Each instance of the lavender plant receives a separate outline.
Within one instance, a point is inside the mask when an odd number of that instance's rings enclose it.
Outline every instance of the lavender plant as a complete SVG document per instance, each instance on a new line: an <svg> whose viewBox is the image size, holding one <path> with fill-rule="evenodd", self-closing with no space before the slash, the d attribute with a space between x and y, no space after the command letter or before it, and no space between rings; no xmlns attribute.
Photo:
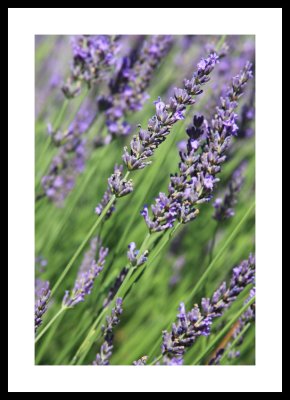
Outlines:
<svg viewBox="0 0 290 400"><path fill-rule="evenodd" d="M115 136L129 135L131 129L129 124L126 120L126 116L129 112L141 110L142 106L149 96L145 91L149 84L153 74L158 65L170 49L172 41L170 36L151 36L149 40L144 42L137 56L134 48L131 54L122 58L119 62L115 73L109 84L110 92L109 96L101 96L98 101L100 109L105 111L106 118L106 122L109 132L105 139L106 144ZM102 138L96 138L96 146L102 144Z"/></svg>
<svg viewBox="0 0 290 400"><path fill-rule="evenodd" d="M211 331L212 320L221 316L225 310L235 301L237 297L246 287L254 282L255 264L255 259L251 254L248 259L241 262L241 264L233 268L232 277L229 286L224 282L213 295L212 298L202 298L201 307L195 305L193 309L186 313L184 302L180 304L177 324L173 324L171 332L163 331L163 337L162 350L163 358L162 362L166 365L182 365L184 355L187 348L192 346L199 336L209 336Z"/></svg>
<svg viewBox="0 0 290 400"><path fill-rule="evenodd" d="M36 236L35 253L46 257L39 258L36 267L35 325L36 329L36 365L88 365L111 365L255 364L254 335L255 299L239 293L253 284L254 260L250 257L233 270L229 284L218 285L227 274L230 266L254 250L254 137L254 80L249 81L254 69L254 38L239 36L130 36L84 35L73 37L73 56L70 75L60 92L60 77L66 74L70 53L69 38L52 36L36 41L36 196L50 201L37 201L35 211ZM214 203L217 223L211 219L213 207L204 205L198 219L200 205L214 200L217 196L223 199ZM156 99L154 116L150 118L150 107L144 107L148 94ZM227 221L218 232L218 240L212 251L205 244L214 243L216 228L225 217ZM172 312L181 299L185 300L180 305L176 323L171 328ZM242 167L234 170L242 160L247 160L247 179L244 185ZM126 314L115 341L114 335L124 307ZM183 77L191 73L193 64L197 66L192 78L181 83ZM101 199L92 222L92 216L96 197ZM191 303L197 296L204 297L199 306ZM73 267L80 260L76 280ZM46 121L53 121L48 125L49 135L45 135ZM164 188L171 170L168 191ZM220 179L220 192L216 195L215 190ZM196 113L187 115L193 104ZM134 133L136 121L143 122ZM198 63L203 53L210 55ZM122 163L118 157L124 146ZM107 182L103 180L113 170ZM221 323L212 325L219 317ZM241 72L228 84L242 67Z"/></svg>
<svg viewBox="0 0 290 400"><path fill-rule="evenodd" d="M104 342L100 348L100 352L96 355L96 359L93 363L93 365L101 365L99 366L109 365L109 362L112 355L113 347L113 340L114 338L113 329L119 324L120 320L119 318L123 311L122 306L123 301L122 298L118 298L116 302L116 306L112 310L111 316L107 317L106 326L103 326L102 329L104 338Z"/></svg>
<svg viewBox="0 0 290 400"><path fill-rule="evenodd" d="M138 135L134 135L130 145L130 153L127 147L124 148L123 159L128 171L123 178L120 168L116 178L116 171L108 180L108 188L101 202L96 209L99 216L108 204L110 209L116 198L129 194L133 191L132 181L127 179L130 171L144 168L152 162L147 159L153 155L156 148L165 141L173 125L179 120L184 119L184 114L186 107L195 103L194 97L202 94L202 86L210 80L209 76L218 60L218 56L214 53L205 59L201 60L191 80L184 80L184 89L176 89L173 97L171 97L168 104L163 103L160 98L155 103L156 109L156 113L148 122L147 130L140 129ZM117 180L117 184L111 185L116 182Z"/></svg>
<svg viewBox="0 0 290 400"><path fill-rule="evenodd" d="M71 68L71 74L62 88L63 92L67 98L72 98L80 94L83 82L89 88L103 76L116 61L116 56L118 49L118 42L116 37L103 35L83 35L81 36L77 36L72 39L73 60Z"/></svg>
<svg viewBox="0 0 290 400"><path fill-rule="evenodd" d="M94 284L95 280L103 270L107 255L109 250L106 248L100 247L97 263L95 260L95 256L97 245L99 241L98 236L91 241L91 247L89 251L85 254L84 258L79 270L78 275L73 289L70 294L70 291L66 291L63 301L63 307L68 308L72 308L77 304L84 301L85 297L90 294Z"/></svg>
<svg viewBox="0 0 290 400"><path fill-rule="evenodd" d="M84 171L86 156L86 140L84 134L93 121L93 114L88 112L84 112L77 115L76 119L70 125L67 131L63 133L59 131L53 132L52 127L49 126L49 133L52 135L54 142L60 146L57 154L53 159L49 168L47 175L43 176L42 181L42 185L45 195L57 205L59 206L63 206L64 201L75 185L77 176Z"/></svg>
<svg viewBox="0 0 290 400"><path fill-rule="evenodd" d="M199 212L197 205L211 200L213 191L218 179L216 176L221 170L221 165L226 161L226 153L231 141L231 137L236 135L238 130L237 122L237 114L234 112L238 105L237 101L242 96L245 85L252 76L251 68L251 64L247 63L239 75L233 78L231 87L228 89L226 98L221 98L221 104L218 108L210 126L203 116L195 116L193 120L193 125L186 130L189 137L186 153L180 152L181 161L179 165L179 173L171 176L167 195L162 192L151 207L154 216L150 219L148 207L146 205L141 213L144 218L150 232L158 232L166 230L173 227L175 221L177 220L181 223L186 223L196 218Z"/></svg>
<svg viewBox="0 0 290 400"><path fill-rule="evenodd" d="M39 328L43 321L43 316L47 310L51 292L50 289L50 285L48 281L44 282L38 279L36 280L35 289L35 332L36 332L38 328Z"/></svg>

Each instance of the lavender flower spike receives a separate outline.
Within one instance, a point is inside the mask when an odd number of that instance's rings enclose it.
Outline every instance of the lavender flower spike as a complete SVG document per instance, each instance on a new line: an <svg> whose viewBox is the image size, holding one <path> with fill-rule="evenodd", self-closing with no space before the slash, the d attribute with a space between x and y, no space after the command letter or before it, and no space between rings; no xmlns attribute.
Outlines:
<svg viewBox="0 0 290 400"><path fill-rule="evenodd" d="M208 336L211 332L211 327L213 319L221 316L224 312L236 299L239 294L249 285L254 283L255 273L255 259L251 254L248 259L241 262L238 266L233 268L231 280L229 286L224 282L213 295L211 299L207 298L203 298L201 304L201 308L196 304L191 311L186 312L184 303L180 304L177 323L173 324L171 332L163 331L163 337L162 351L163 357L163 364L170 366L173 360L174 365L181 364L187 347L191 347L199 336Z"/></svg>
<svg viewBox="0 0 290 400"><path fill-rule="evenodd" d="M149 96L145 91L149 85L154 71L160 62L170 49L173 39L169 36L156 35L158 36L151 36L148 41L146 39L137 55L135 49L127 56L122 59L113 78L111 80L109 85L110 89L110 95L99 97L99 107L106 110L106 121L111 137L126 135L130 133L131 128L126 119L128 113L140 110ZM103 144L99 141L96 141L98 145Z"/></svg>
<svg viewBox="0 0 290 400"><path fill-rule="evenodd" d="M95 280L102 271L104 267L106 257L108 254L108 249L101 247L99 253L98 261L96 262L94 258L98 241L95 237L91 242L91 249L85 254L84 259L81 265L73 290L70 292L67 290L63 299L63 306L67 308L72 308L77 304L84 301L85 297L90 294L94 284Z"/></svg>
<svg viewBox="0 0 290 400"><path fill-rule="evenodd" d="M51 294L49 282L43 282L39 280L36 281L35 304L35 333L39 327L42 323L42 318L44 314L47 310L48 302Z"/></svg>
<svg viewBox="0 0 290 400"><path fill-rule="evenodd" d="M105 75L106 71L116 62L116 55L119 48L115 36L95 35L74 36L72 45L73 49L73 63L71 67L71 73L65 84L63 85L62 90L67 98L72 98L76 96L80 93L83 81L87 86L89 88L96 82Z"/></svg>
<svg viewBox="0 0 290 400"><path fill-rule="evenodd" d="M246 163L242 162L234 172L231 178L229 183L225 194L223 198L217 197L212 206L215 208L214 216L212 217L218 221L222 221L230 218L235 215L234 207L237 203L238 195L241 189L244 182L244 171L246 167Z"/></svg>
<svg viewBox="0 0 290 400"><path fill-rule="evenodd" d="M184 115L186 107L195 103L194 97L199 95L203 92L202 86L211 79L209 76L218 60L218 56L213 53L199 63L196 71L191 80L185 80L183 89L175 89L174 97L171 97L168 104L163 103L160 98L155 103L156 113L148 122L147 130L140 129L138 135L133 136L130 146L130 150L125 146L122 160L126 164L128 171L143 169L152 162L147 159L152 156L154 152L170 133L172 126L179 120L184 119ZM96 213L100 214L105 207L110 201L113 194L117 197L121 197L128 194L133 191L132 181L127 182L125 178L122 178L122 172L119 166L117 179L121 186L113 187L112 183L116 178L116 168L114 173L108 181L109 185L100 203L96 208ZM107 214L107 219L112 214L113 208L111 208Z"/></svg>
<svg viewBox="0 0 290 400"><path fill-rule="evenodd" d="M130 145L130 151L125 147L123 156L123 160L127 166L128 170L142 169L152 162L147 159L152 156L155 150L166 138L174 124L179 120L184 119L184 115L186 107L195 103L194 97L199 95L203 92L201 88L204 84L210 80L209 76L218 60L218 56L213 52L208 58L201 60L197 67L197 70L194 74L192 80L185 80L183 89L175 88L174 97L171 97L168 104L163 103L160 98L155 103L156 113L148 122L147 130L140 129L138 135L135 135Z"/></svg>
<svg viewBox="0 0 290 400"><path fill-rule="evenodd" d="M93 363L93 365L109 365L112 354L113 348L113 340L114 338L113 329L119 324L120 320L119 318L123 311L122 306L123 301L121 297L116 300L116 306L112 309L111 316L107 317L106 325L102 329L104 338L104 342L101 347L100 352L96 355L96 359Z"/></svg>
<svg viewBox="0 0 290 400"><path fill-rule="evenodd" d="M89 127L93 120L93 114L86 111L81 111L70 125L68 129L65 133L59 133L54 134L54 141L58 140L59 149L57 154L53 159L49 168L47 175L43 176L41 183L44 191L48 199L52 201L58 206L62 206L64 201L75 185L78 175L82 173L85 167L86 155L86 139L84 138L84 134Z"/></svg>
<svg viewBox="0 0 290 400"><path fill-rule="evenodd" d="M218 179L216 176L221 170L221 165L226 161L226 152L231 142L231 137L236 134L238 128L236 124L237 116L234 112L238 105L237 101L242 95L245 84L252 75L251 68L251 64L247 63L239 75L233 78L231 87L228 89L226 97L221 99L221 107L217 108L217 112L214 117L211 126L201 115L193 117L193 125L187 128L187 133L189 137L186 152L180 152L179 173L171 176L167 195L161 192L154 205L150 206L154 217L150 218L148 207L146 205L141 213L144 218L150 232L159 232L172 228L176 220L182 223L186 223L196 218L199 212L197 205L211 200L213 191Z"/></svg>

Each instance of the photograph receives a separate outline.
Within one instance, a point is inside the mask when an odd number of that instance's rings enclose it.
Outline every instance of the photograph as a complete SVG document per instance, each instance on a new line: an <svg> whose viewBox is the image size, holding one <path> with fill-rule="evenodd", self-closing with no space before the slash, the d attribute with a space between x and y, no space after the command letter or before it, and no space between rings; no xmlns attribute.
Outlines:
<svg viewBox="0 0 290 400"><path fill-rule="evenodd" d="M149 365L153 366L212 365L255 365L255 36L246 35L35 35L35 364L40 365Z"/></svg>

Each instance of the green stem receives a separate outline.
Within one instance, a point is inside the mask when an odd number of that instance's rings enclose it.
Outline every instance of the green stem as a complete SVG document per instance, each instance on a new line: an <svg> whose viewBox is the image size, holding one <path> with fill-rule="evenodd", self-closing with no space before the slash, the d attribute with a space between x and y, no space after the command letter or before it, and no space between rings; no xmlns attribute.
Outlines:
<svg viewBox="0 0 290 400"><path fill-rule="evenodd" d="M255 295L253 298L240 309L228 323L220 332L216 337L202 353L194 363L193 365L198 365L209 353L213 348L219 344L223 337L224 337L234 324L241 316L255 301Z"/></svg>
<svg viewBox="0 0 290 400"><path fill-rule="evenodd" d="M38 349L35 360L35 364L38 366L46 350L48 345L53 337L64 315L64 313L62 313L60 317L54 325L52 329L50 331L41 345L40 349Z"/></svg>
<svg viewBox="0 0 290 400"><path fill-rule="evenodd" d="M163 356L161 355L159 356L155 359L153 359L155 360L148 365L152 366L155 365L161 360Z"/></svg>
<svg viewBox="0 0 290 400"><path fill-rule="evenodd" d="M61 275L54 286L51 292L51 297L52 297L57 289L64 279L74 263L96 230L106 215L108 211L114 202L117 196L113 195L111 199L98 218L94 223L92 227L81 244L76 251L65 268ZM127 173L126 178L128 174L129 173Z"/></svg>
<svg viewBox="0 0 290 400"><path fill-rule="evenodd" d="M35 339L35 344L39 343L38 342L48 330L54 323L62 314L68 308L64 307L61 307L57 314L53 317L40 333L38 335Z"/></svg>
<svg viewBox="0 0 290 400"><path fill-rule="evenodd" d="M210 244L209 253L209 263L211 263L212 262L214 250L216 241L217 233L219 228L219 224L217 223L215 228L214 231L213 237Z"/></svg>
<svg viewBox="0 0 290 400"><path fill-rule="evenodd" d="M201 286L203 285L216 263L218 261L237 234L241 227L245 222L249 216L252 212L255 206L255 201L252 205L244 215L240 221L236 226L226 241L207 268L197 283L194 287L187 299L186 302L187 303L194 297Z"/></svg>

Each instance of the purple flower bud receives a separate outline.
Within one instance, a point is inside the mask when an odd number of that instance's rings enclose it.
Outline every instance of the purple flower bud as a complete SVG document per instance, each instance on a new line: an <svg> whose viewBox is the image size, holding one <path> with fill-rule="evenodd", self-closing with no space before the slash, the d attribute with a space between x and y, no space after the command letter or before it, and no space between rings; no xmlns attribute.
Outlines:
<svg viewBox="0 0 290 400"><path fill-rule="evenodd" d="M103 326L103 330L104 342L101 347L100 352L96 355L96 359L93 363L93 365L109 365L113 350L113 342L114 336L113 331L116 326L121 322L119 318L123 311L122 306L123 302L122 298L117 298L116 302L116 306L112 309L111 316L107 317L106 326Z"/></svg>
<svg viewBox="0 0 290 400"><path fill-rule="evenodd" d="M50 297L51 294L49 282L43 282L39 280L36 281L35 302L35 333L39 327L42 323L42 320L43 316L47 310Z"/></svg>
<svg viewBox="0 0 290 400"><path fill-rule="evenodd" d="M111 36L99 35L94 36L90 35L78 36L74 37L72 42L73 56L73 62L70 76L65 84L63 85L62 90L67 98L72 98L80 94L82 82L85 82L89 88L100 79L105 77L107 72L116 61L116 55L119 49L116 37Z"/></svg>
<svg viewBox="0 0 290 400"><path fill-rule="evenodd" d="M100 245L98 237L91 240L90 249L84 256L83 261L80 267L76 281L72 292L66 291L63 301L63 306L70 308L74 307L77 304L84 301L85 297L90 294L94 284L95 279L97 278L102 271L108 254L108 249L100 247L99 251L98 260L96 263L95 258L97 247Z"/></svg>

